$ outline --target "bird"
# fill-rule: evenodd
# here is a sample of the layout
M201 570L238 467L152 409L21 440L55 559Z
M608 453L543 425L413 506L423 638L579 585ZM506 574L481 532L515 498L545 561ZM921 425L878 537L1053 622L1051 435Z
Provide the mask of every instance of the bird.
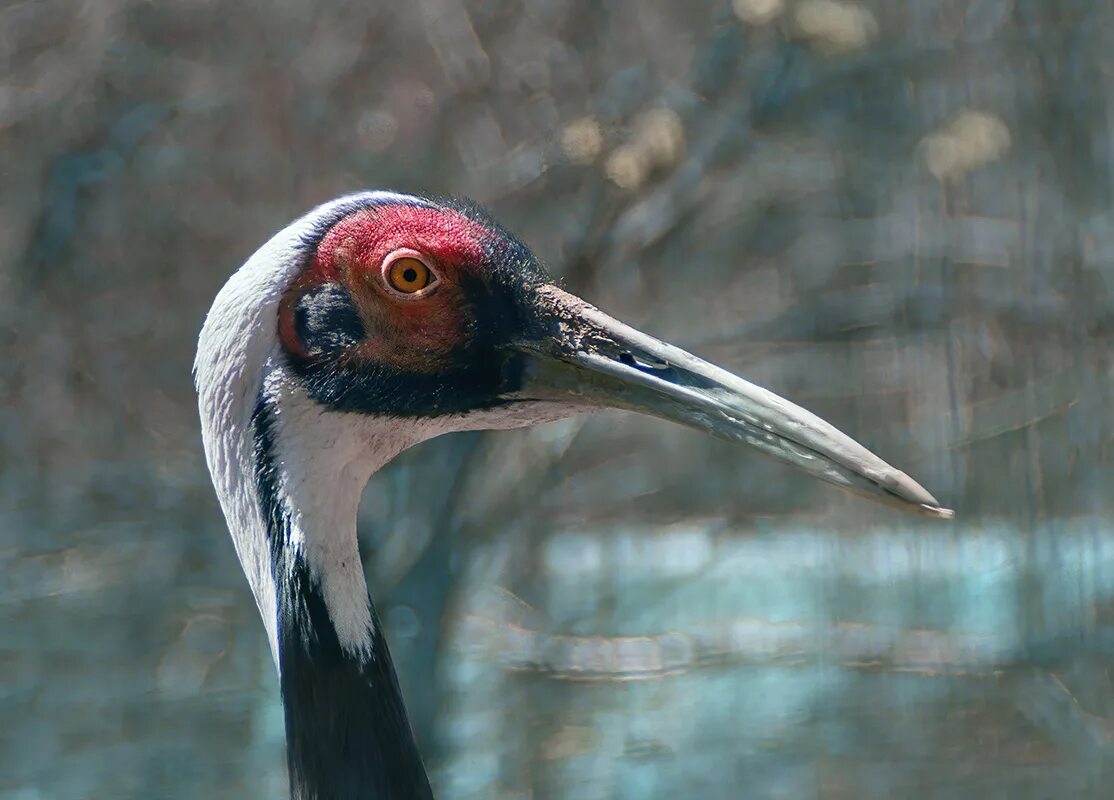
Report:
M407 713L384 632L368 589L357 539L356 516L362 492L372 475L406 448L448 432L521 428L607 408L642 412L751 447L843 489L930 517L952 516L925 488L820 418L779 396L621 322L560 287L530 250L481 207L467 200L368 190L324 203L290 223L259 248L221 287L202 325L193 370L206 463L239 559L262 617L278 676L284 715L290 795L297 800L432 798L432 789Z

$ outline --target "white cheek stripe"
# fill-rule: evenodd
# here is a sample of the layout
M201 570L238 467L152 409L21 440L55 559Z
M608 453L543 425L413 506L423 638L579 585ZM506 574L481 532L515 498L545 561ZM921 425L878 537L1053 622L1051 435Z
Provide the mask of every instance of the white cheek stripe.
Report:
M372 655L373 629L370 600L358 546L356 520L361 494L373 472L414 442L404 431L412 426L399 426L395 420L324 411L280 366L268 375L265 392L274 402L274 454L278 492L291 520L288 545L303 557L313 581L320 590L343 651L365 660Z

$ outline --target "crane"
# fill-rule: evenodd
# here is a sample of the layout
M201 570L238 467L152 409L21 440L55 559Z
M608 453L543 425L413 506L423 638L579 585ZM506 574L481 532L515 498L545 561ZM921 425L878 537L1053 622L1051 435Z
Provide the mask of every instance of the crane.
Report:
M282 691L291 795L297 800L432 798L430 784L410 725L386 640L366 583L357 541L356 514L362 491L373 473L411 445L451 431L526 427L608 407L644 412L746 445L850 491L927 516L945 518L952 513L916 482L808 411L703 360L627 326L557 286L528 248L479 207L464 201L371 190L320 205L278 232L241 266L220 290L202 326L194 368L206 460L235 548L263 620Z

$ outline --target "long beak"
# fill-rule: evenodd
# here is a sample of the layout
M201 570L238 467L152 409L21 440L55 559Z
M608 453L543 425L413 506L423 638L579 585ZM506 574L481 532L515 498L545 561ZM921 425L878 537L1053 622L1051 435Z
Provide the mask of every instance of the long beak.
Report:
M923 487L820 418L785 399L679 349L625 325L574 296L550 285L539 289L547 331L533 338L516 342L512 347L528 355L523 387L512 398L569 402L591 407L612 407L641 412L677 422L731 441L744 443L825 481L874 500L929 517L951 519L955 513L945 508Z

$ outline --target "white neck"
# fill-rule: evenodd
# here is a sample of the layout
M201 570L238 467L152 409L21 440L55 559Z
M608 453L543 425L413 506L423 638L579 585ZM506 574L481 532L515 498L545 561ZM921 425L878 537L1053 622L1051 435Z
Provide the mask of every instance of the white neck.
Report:
M342 649L354 657L365 659L371 656L372 618L369 597L358 547L356 519L362 492L372 474L409 446L426 437L425 427L396 419L326 411L305 395L305 390L292 380L284 367L274 367L264 380L264 392L273 421L273 460L275 487L290 521L286 546L309 566L310 578L320 589ZM288 569L293 567L294 559L287 559Z

